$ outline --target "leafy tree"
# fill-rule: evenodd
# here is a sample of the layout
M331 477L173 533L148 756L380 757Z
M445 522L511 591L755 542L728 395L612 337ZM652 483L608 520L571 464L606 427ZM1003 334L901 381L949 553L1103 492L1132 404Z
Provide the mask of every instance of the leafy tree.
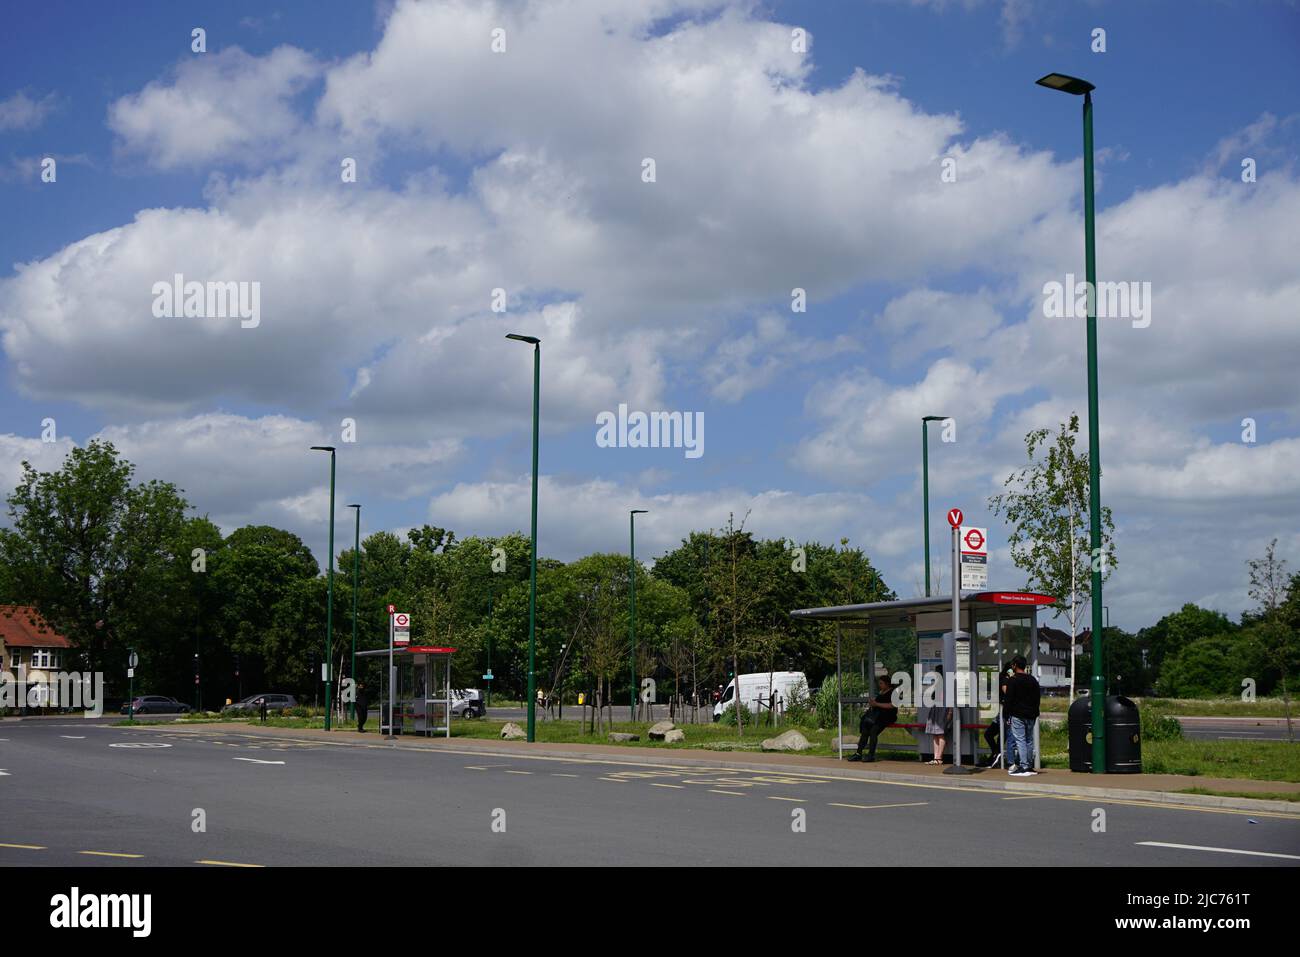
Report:
M1227 696L1239 693L1243 664L1251 658L1249 645L1240 634L1227 633L1195 640L1167 659L1157 684L1157 691L1161 696L1186 698Z
M1026 574L1026 590L1033 590L1056 597L1061 612L1070 614L1072 633L1077 632L1078 611L1091 597L1091 562L1100 561L1103 581L1111 576L1117 563L1113 538L1114 526L1110 508L1102 506L1102 556L1091 556L1089 519L1089 455L1076 450L1079 428L1078 414L1071 414L1068 422L1061 425L1050 445L1051 430L1044 428L1028 432L1024 440L1029 463L1004 481L1005 491L989 498L988 507L993 514L1003 516L1011 527L1008 539L1014 564Z
M1265 663L1278 671L1287 721L1288 740L1294 741L1288 678L1300 660L1300 574L1287 581L1286 562L1275 556L1276 538L1266 548L1264 557L1248 561L1250 586L1247 593L1257 602L1256 623L1247 633L1247 639Z
M188 505L174 485L156 480L133 483L134 467L119 456L113 444L94 440L83 448L73 448L57 472L38 472L24 460L20 482L8 499L11 528L0 530L0 562L7 566L7 589L31 603L85 655L89 670L104 669L110 690L124 684L125 676L108 662L125 657L126 647L142 636L151 612L163 604L169 564L189 557L178 555Z
M1148 664L1158 675L1167 658L1200 639L1235 632L1238 628L1222 613L1187 603L1179 610L1163 617L1155 625L1139 630L1138 641L1149 650Z

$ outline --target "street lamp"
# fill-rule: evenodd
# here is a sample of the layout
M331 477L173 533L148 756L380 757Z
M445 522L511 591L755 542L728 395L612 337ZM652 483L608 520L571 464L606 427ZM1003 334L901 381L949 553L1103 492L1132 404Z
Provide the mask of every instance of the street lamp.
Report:
M635 721L637 686L636 667L635 628L635 587L636 569L635 554L634 521L636 514L645 514L649 510L639 509L631 509L629 516L630 538L630 608L629 629L631 652L631 673L632 685L630 705L630 720Z
M331 730L331 713L332 691L331 687L333 586L334 572L334 516L335 494L336 452L335 447L313 446L311 450L326 451L330 453L330 490L329 513L328 564L327 638L325 675L326 693L325 730Z
M357 679L355 662L356 654L357 630L357 612L359 585L359 530L361 505L356 503L345 506L355 509L355 522L353 576L352 639L352 650L349 674L353 681L353 701L350 705L349 712L352 718L356 718L355 703L357 691Z
M922 417L923 437L923 497L924 533L925 591L926 598L930 596L931 592L930 537L929 522L928 471L928 422L933 421L946 421L947 416L930 415Z
M540 348L540 338L509 333L506 338L530 344L534 346L534 379L533 404L531 524L531 550L529 616L529 660L528 675L527 728L526 741L535 742L535 707L536 685L535 665L537 553L538 448L539 430Z
M1083 160L1087 315L1086 321L1089 435L1089 492L1091 567L1092 667L1090 686L1092 729L1092 773L1105 773L1106 737L1104 706L1106 687L1103 666L1103 630L1102 573L1099 558L1103 549L1101 522L1097 350L1095 231L1093 133L1091 93L1096 87L1085 80L1053 72L1036 81L1040 85L1083 98Z

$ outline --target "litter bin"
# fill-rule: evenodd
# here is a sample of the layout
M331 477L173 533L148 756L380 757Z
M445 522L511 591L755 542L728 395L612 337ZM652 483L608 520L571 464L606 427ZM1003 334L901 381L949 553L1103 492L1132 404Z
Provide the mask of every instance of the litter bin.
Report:
M1135 702L1121 694L1106 697L1104 709L1106 728L1106 773L1141 773L1141 738L1139 709ZM1082 697L1073 702L1068 711L1069 758L1071 772L1088 772L1092 770L1092 741L1091 702L1089 697Z

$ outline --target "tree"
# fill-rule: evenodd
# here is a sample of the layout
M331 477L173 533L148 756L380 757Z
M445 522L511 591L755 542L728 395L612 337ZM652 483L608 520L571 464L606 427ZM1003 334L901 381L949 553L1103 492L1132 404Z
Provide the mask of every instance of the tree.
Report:
M755 613L774 587L770 569L758 562L756 546L751 534L744 531L747 514L738 527L731 514L725 531L722 536L723 554L710 567L708 577L709 590L713 597L714 621L719 648L729 650L735 684L734 703L738 735L743 735L743 710L740 698L740 662L743 654L747 656L753 651L754 637L763 626L763 619Z
M105 669L107 685L114 688L125 680L117 668L106 667L111 658L125 655L126 647L144 634L152 610L166 598L162 586L169 580L168 567L178 561L190 562L189 554L179 555L187 505L176 486L157 480L133 484L134 466L120 458L113 444L95 440L83 448L73 448L57 472L38 472L24 460L21 480L8 499L11 528L0 530L0 562L8 566L6 587L32 605L86 657L88 670Z
M1072 413L1067 423L1060 426L1053 443L1049 445L1050 429L1042 428L1026 433L1025 442L1029 463L1004 481L1005 491L989 498L988 505L992 514L1004 516L1011 527L1008 539L1014 564L1026 574L1026 590L1035 590L1054 597L1064 612L1067 599L1072 637L1077 633L1078 609L1091 598L1091 563L1100 562L1103 581L1111 575L1117 563L1113 539L1114 527L1110 508L1101 508L1102 555L1092 555L1089 528L1089 455L1075 450L1079 428L1079 417ZM1071 688L1074 684L1074 643L1071 647ZM1080 554L1090 557L1077 561Z
M1148 649L1148 665L1158 676L1166 660L1197 640L1235 632L1238 628L1221 612L1203 608L1188 602L1179 611L1170 613L1162 618L1154 625L1140 630L1138 634L1139 643Z
M1278 670L1288 728L1288 740L1294 742L1288 679L1300 656L1296 615L1300 603L1298 575L1287 583L1286 562L1275 557L1276 538L1266 548L1263 558L1248 561L1250 583L1248 593L1257 603L1257 623L1247 631L1248 640L1268 665Z

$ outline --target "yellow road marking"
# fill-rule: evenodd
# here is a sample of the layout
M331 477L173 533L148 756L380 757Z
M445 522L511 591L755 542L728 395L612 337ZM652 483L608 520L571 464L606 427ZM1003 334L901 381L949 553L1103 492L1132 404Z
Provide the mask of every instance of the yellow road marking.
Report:
M679 789L685 789L682 785L667 784L663 783L652 782L651 785L652 786L664 788Z
M798 803L803 801L803 799L790 797L768 796L768 799L782 801L794 802Z
M857 809L876 809L919 806L928 805L929 802L919 802L892 804L864 805L831 802L829 806Z
M194 863L207 865L248 868L261 868L265 865L242 863L203 859Z
M511 770L507 769L504 773L523 775L530 775L534 772L527 771Z
M745 796L743 792L738 792L715 789L709 789L709 793L713 793L737 796Z
M565 773L556 773L552 772L551 776L555 776L569 778L578 778L580 775Z
M144 857L143 855L135 854L111 852L87 851L84 850L77 853L84 855L137 859Z
M602 776L598 778L599 780L606 781L614 783L628 783L625 779L615 778Z
M465 765L466 769L482 771L485 771L489 768L481 766L466 766Z
M10 843L0 843L0 847L18 849L30 849L34 850L43 849L47 849L45 846Z

